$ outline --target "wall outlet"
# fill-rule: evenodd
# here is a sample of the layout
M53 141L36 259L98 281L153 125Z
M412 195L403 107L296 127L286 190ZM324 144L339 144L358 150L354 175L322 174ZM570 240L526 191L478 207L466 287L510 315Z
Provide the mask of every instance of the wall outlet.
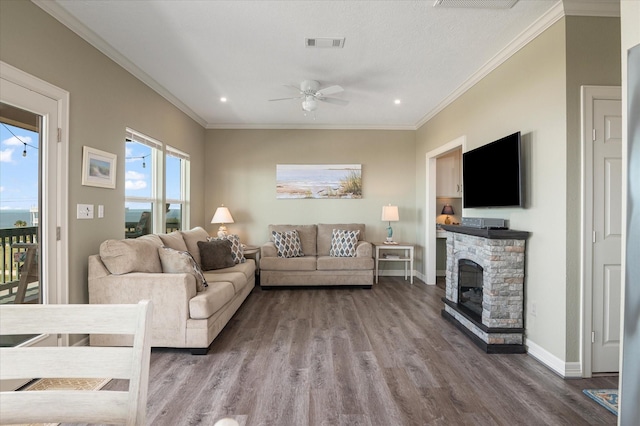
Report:
M532 317L536 317L537 313L537 306L535 301L533 301L532 303L531 301L530 307L531 309L530 314Z
M77 204L77 219L93 219L94 217L94 205L86 204Z

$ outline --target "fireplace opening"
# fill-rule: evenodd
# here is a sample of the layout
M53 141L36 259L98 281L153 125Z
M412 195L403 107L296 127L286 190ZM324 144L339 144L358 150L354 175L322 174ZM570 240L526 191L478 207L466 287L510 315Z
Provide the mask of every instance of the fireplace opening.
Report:
M459 259L458 264L458 306L465 310L471 315L481 321L482 315L483 285L483 269L479 264L467 259Z

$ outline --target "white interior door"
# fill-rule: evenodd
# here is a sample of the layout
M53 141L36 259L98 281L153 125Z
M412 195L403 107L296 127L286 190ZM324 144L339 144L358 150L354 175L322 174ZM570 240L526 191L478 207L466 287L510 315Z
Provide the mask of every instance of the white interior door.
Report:
M61 247L59 228L62 222L61 215L67 208L60 205L66 198L59 193L67 190L60 183L61 169L61 150L58 141L59 106L58 101L7 79L4 74L0 80L0 102L17 109L27 111L39 117L41 128L37 149L29 149L28 155L40 155L38 177L38 226L37 257L39 264L38 278L40 289L39 303L50 304L65 302L62 292L63 287L59 267L66 253ZM28 345L56 346L62 343L59 335L30 336L16 345ZM22 384L15 381L1 381L0 390L12 389Z
M595 133L593 144L593 232L592 293L593 297L592 312L592 373L619 372L621 288L622 279L621 260L622 238L622 130L621 101L597 99L593 105L593 122Z

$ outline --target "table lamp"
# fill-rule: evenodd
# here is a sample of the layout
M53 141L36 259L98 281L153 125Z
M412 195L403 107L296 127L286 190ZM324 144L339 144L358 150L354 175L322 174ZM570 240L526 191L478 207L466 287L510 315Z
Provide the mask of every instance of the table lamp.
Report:
M217 208L211 221L211 223L219 223L221 224L218 230L217 234L219 238L223 238L223 237L227 236L227 229L225 224L234 223L234 221L227 207L220 205L222 206Z
M382 215L381 220L388 222L386 243L393 244L393 238L392 240L393 232L392 228L390 224L391 221L399 221L399 215L397 206L393 206L391 204L382 207Z
M447 215L447 216L444 223L446 224L450 224L451 222L449 216L450 215L454 215L454 211L451 205L447 204L445 204L442 210L441 214L443 215Z

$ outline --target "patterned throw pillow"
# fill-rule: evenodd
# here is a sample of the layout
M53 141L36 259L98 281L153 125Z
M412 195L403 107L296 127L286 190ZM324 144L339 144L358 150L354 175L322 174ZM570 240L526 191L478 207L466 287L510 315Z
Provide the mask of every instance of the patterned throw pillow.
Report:
M237 264L240 263L245 263L246 259L244 255L244 250L240 241L240 237L235 234L231 234L224 237L210 237L206 240L210 241L227 240L232 243L231 250L234 262Z
M333 257L355 257L356 253L356 248L358 240L359 230L354 231L333 229L332 234L331 248L330 249L329 255Z
M277 250L278 257L285 258L300 257L304 256L302 251L301 242L297 230L296 230L282 232L272 231L272 237Z
M162 265L162 269L164 273L190 273L194 275L196 279L197 292L203 291L208 285L200 267L189 252L176 250L165 246L158 248L159 257Z

